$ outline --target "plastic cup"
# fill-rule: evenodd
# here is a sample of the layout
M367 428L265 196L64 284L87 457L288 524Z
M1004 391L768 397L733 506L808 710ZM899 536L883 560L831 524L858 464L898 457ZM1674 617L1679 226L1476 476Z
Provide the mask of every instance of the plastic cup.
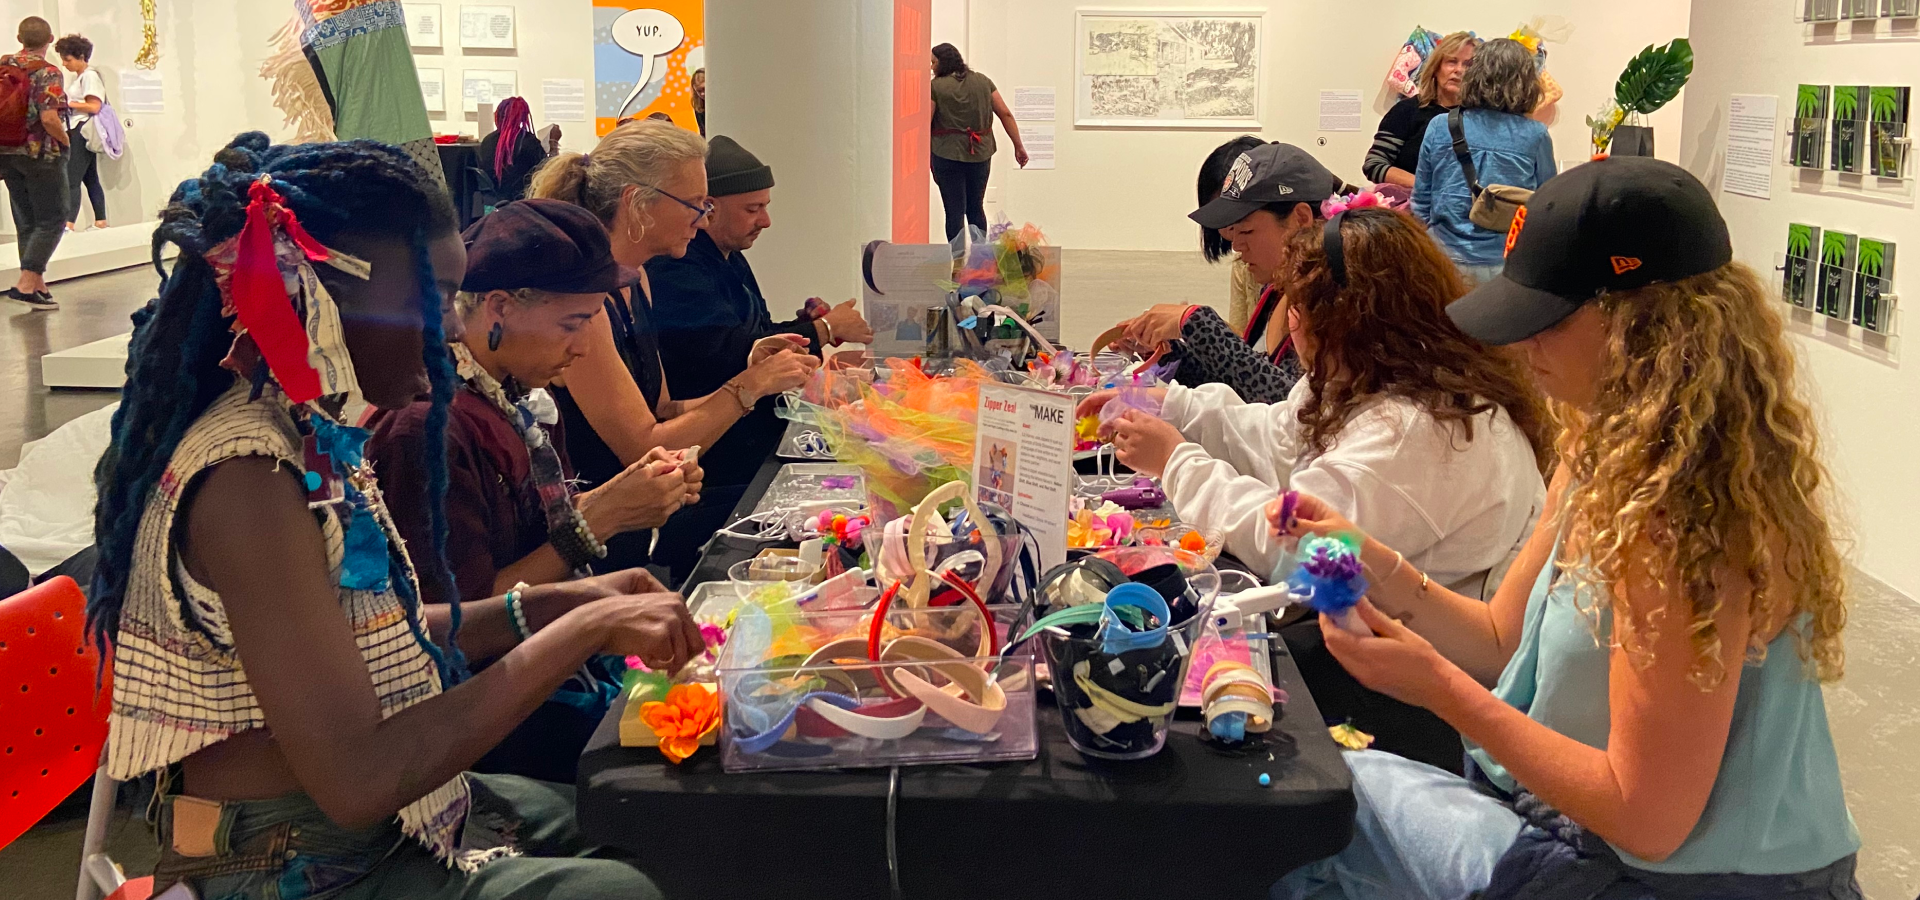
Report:
M744 597L761 588L771 585L784 586L790 596L804 590L819 572L819 566L796 557L782 556L765 556L737 562L728 569L729 580L737 587L740 596Z

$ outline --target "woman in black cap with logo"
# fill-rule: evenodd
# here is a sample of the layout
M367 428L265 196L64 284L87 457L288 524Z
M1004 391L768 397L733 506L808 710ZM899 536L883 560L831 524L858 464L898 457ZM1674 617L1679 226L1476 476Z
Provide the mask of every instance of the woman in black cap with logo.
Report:
M441 579L424 579L423 598L430 603L469 602L505 594L518 609L511 624L524 640L544 614L537 604L518 606L529 587L574 579L605 554L601 542L622 533L660 526L675 510L698 499L702 470L681 451L656 450L596 488L575 495L558 410L544 389L584 353L586 326L601 314L606 294L635 283L639 274L613 260L605 231L591 212L554 200L526 200L506 205L467 228L468 264L455 305L465 336L449 344L462 385L447 410L447 557L459 596L450 598ZM570 784L580 750L607 706L600 695L618 682L614 673L601 670L608 677L596 685L577 678L475 766L476 771L499 772ZM401 410L375 412L368 450L401 535L412 547L432 546L427 502L429 470L424 456L431 404L423 400Z
M1274 898L1353 896L1605 897L1616 900L1682 896L1803 900L1861 897L1853 872L1859 840L1845 802L1820 686L1841 677L1845 574L1830 528L1826 473L1815 452L1816 422L1795 381L1794 358L1768 290L1753 270L1733 260L1727 228L1705 187L1681 168L1646 157L1587 163L1545 184L1513 227L1505 272L1448 309L1461 329L1487 343L1521 345L1542 389L1569 412L1545 515L1491 604L1449 592L1380 541L1365 539L1361 557L1373 586L1357 612L1371 634L1359 637L1321 618L1327 647L1362 684L1435 712L1464 735L1477 778L1495 789L1372 750L1346 755L1360 806L1357 837L1342 854L1291 874L1274 887ZM1294 518L1272 524L1288 536L1358 532L1317 498L1301 497Z
M1119 345L1148 355L1168 347L1167 359L1180 361L1174 379L1189 387L1224 382L1248 403L1282 403L1304 373L1289 336L1284 315L1276 316L1284 293L1279 282L1291 236L1321 220L1321 203L1346 190L1341 180L1303 149L1283 143L1266 143L1241 154L1230 166L1223 187L1189 217L1233 248L1256 282L1267 286L1255 304L1245 328L1237 334L1210 306L1162 303L1117 327L1124 329Z

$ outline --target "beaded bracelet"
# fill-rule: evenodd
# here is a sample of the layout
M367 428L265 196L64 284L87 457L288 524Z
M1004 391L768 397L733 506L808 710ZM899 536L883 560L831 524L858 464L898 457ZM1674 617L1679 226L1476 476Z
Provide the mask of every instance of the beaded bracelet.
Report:
M606 557L607 549L595 536L587 526L583 517L576 514L571 523L559 525L549 531L549 541L570 569L577 570L586 568L592 561Z
M511 626L522 643L532 637L532 631L527 622L523 604L524 594L530 585L524 582L519 582L505 596L505 606L510 615Z

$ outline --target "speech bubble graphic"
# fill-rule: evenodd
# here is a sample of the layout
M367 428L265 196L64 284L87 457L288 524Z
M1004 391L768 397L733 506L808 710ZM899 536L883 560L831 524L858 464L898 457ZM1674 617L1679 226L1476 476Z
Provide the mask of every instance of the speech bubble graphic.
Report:
M671 53L685 41L685 26L674 16L659 9L633 9L619 16L612 25L610 30L614 41L618 46L642 60L641 73L632 91L616 113L616 118L623 116L652 78L657 57Z

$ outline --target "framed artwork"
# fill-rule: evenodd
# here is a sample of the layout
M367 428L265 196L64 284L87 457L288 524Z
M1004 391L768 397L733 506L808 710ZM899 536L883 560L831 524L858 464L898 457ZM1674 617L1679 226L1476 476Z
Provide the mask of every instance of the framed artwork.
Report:
M1081 9L1076 11L1076 76L1075 125L1096 127L1260 129L1261 77L1264 12L1259 10L1155 9Z
M464 49L515 49L515 8L511 6L476 6L462 5L460 9L459 30L460 46Z
M406 24L410 48L439 50L444 47L444 30L442 26L442 4L410 3L401 3Z
M462 89L462 108L465 113L475 113L481 103L498 105L500 101L518 94L517 81L517 72L509 70L484 70L468 69L463 72Z
M445 114L447 110L445 92L445 77L443 69L421 67L416 70L426 108L430 114Z

